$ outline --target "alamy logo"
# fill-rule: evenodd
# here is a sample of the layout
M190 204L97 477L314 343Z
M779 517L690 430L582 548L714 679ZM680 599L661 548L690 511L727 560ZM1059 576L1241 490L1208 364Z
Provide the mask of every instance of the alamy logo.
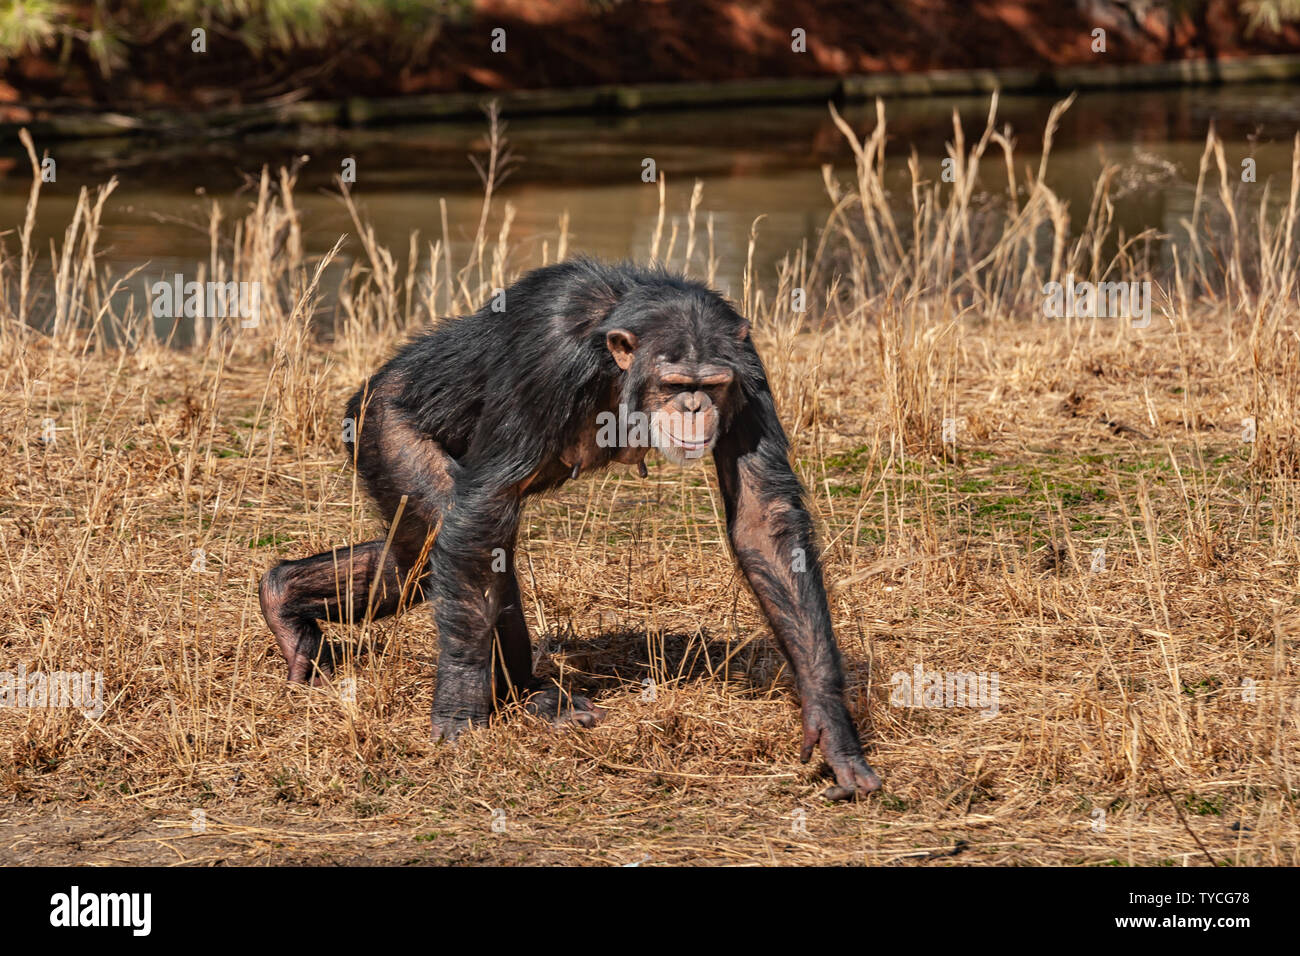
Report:
M68 893L56 893L51 898L50 925L56 927L131 927L134 936L148 936L151 931L151 893L82 893L77 885L73 885Z
M185 282L182 274L176 273L171 284L162 279L151 286L151 313L155 318L200 317L237 317L241 319L241 327L250 328L258 326L260 321L261 282L200 282L195 281Z
M894 706L934 708L978 708L984 718L997 716L999 708L999 672L950 672L926 671L917 663L912 673L901 671L892 674L890 702Z
M1150 281L1134 282L1074 282L1072 274L1067 274L1065 282L1048 282L1042 287L1044 316L1052 318L1131 318L1133 328L1147 328L1151 320L1151 285Z
M0 707L19 708L77 708L87 717L99 718L103 713L103 672L73 672L57 671L47 674L41 671L27 672L26 665L19 665L17 672L0 671Z

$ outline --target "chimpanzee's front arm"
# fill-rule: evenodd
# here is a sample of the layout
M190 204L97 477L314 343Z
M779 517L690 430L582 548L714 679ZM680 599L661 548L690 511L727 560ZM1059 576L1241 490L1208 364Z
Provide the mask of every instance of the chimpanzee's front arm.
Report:
M864 759L860 740L843 698L844 682L839 651L833 635L819 552L812 534L812 521L803 503L803 490L787 459L787 443L768 395L764 393L762 402L752 403L714 449L715 462L725 504L729 538L738 561L792 667L802 703L803 742L800 758L806 762L819 745L838 782L824 794L831 799L849 799L880 789L881 780Z

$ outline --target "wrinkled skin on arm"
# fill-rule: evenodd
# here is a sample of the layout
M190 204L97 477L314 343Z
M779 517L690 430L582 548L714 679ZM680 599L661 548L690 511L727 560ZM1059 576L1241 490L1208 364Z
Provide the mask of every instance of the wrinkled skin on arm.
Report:
M761 365L746 376L752 387L746 403L714 450L714 459L725 504L729 539L738 561L791 666L801 700L803 733L801 760L807 762L818 746L835 776L836 785L824 793L829 800L854 799L881 788L880 778L865 761L860 739L844 701L843 667L833 633L818 548L813 536L811 519L803 503L803 489L788 460L788 443L777 418Z

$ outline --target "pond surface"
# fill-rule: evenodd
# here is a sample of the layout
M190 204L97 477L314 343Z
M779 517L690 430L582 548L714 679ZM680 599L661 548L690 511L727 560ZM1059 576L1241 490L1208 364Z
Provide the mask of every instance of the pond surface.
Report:
M536 261L545 242L553 258L562 213L570 214L569 250L613 258L646 256L658 211L658 188L641 180L642 161L650 156L668 179L669 211L683 223L694 179L704 180L699 243L711 213L721 289L739 293L751 224L761 214L756 261L764 278L786 252L815 239L829 209L820 167L831 162L843 178L851 173L852 155L822 105L511 120L506 131L518 163L498 194L517 208L512 237L521 246L519 266ZM207 205L217 198L229 217L243 213L252 196L244 184L265 164L278 166L308 155L295 195L309 252L325 253L340 233L355 231L331 184L345 157L357 158L356 198L383 242L404 262L410 231L419 229L423 242L441 236L439 198L446 198L453 243L468 245L478 221L481 185L467 154L485 149L485 122L457 122L370 129L312 129L206 141L120 139L43 144L57 161L58 181L43 188L37 233L47 262L50 238L61 239L81 185L95 186L115 174L121 182L106 211L102 249L114 275L147 261L150 277L192 271L208 258ZM1117 208L1118 223L1131 235L1148 226L1172 233L1189 209L1206 130L1212 121L1226 141L1228 162L1236 170L1247 155L1257 159L1259 183L1274 177L1273 194L1283 199L1289 186L1292 140L1300 126L1300 93L1291 85L1244 85L1231 88L1082 93L1064 117L1053 150L1048 182L1070 202L1072 221L1084 219L1095 178L1105 160L1132 165ZM890 179L896 201L908 203L907 155L914 147L930 179L938 179L954 108L963 119L968 143L981 132L988 107L986 96L888 100ZM1054 96L1006 96L1000 101L999 122L1012 126L1019 170L1036 166L1042 133ZM0 149L0 230L21 224L29 183L28 162L15 143ZM1006 188L1001 155L992 146L980 180L989 192ZM875 126L873 103L846 107L844 115L860 135ZM17 237L4 237L12 252Z

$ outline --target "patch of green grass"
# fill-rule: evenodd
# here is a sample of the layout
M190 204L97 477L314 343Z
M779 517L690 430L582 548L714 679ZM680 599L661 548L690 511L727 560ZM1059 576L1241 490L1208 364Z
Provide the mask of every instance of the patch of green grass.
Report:
M382 774L376 774L369 770L364 770L361 776L360 783L362 787L379 794L387 793L390 789L400 792L406 791L414 787L414 782L408 778L400 777L389 777Z
M1225 800L1221 797L1204 797L1194 793L1188 793L1184 799L1183 804L1184 808L1197 815L1204 816L1210 815L1217 816L1222 815Z
M278 771L271 774L271 782L275 790L274 799L288 802L295 802L301 799L305 793L307 786L301 775L294 769L283 767Z
M1194 697L1200 694L1210 694L1217 690L1223 682L1217 678L1204 678L1193 684L1184 684L1181 691L1186 695Z
M834 455L828 456L825 460L826 467L831 469L850 468L860 471L870 465L870 446L864 444L849 451Z
M828 486L823 486L831 497L840 498L840 497L856 499L862 495L862 485L839 485L831 484Z
M876 802L882 809L897 812L903 812L908 808L908 804L906 800L893 794L882 791L877 796Z

